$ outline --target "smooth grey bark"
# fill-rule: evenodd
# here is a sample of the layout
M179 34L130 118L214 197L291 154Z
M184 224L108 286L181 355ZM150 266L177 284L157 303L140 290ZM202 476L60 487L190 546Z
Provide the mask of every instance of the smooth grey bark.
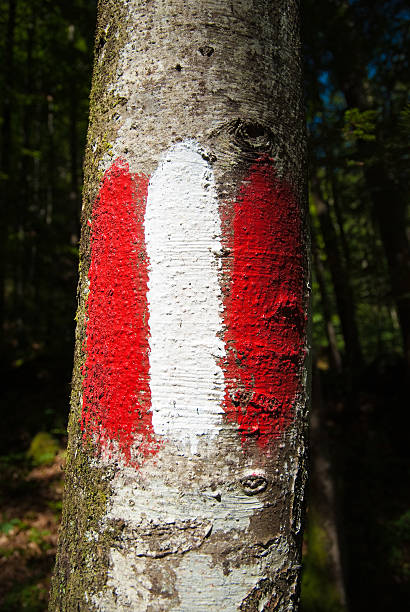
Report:
M221 202L234 199L249 163L264 154L273 158L278 176L290 185L299 203L306 241L305 264L305 311L309 310L305 170L305 144L297 2L293 0L188 1L180 0L100 0L86 159L80 261L79 303L62 526L49 610L186 610L296 610L298 605L304 492L306 477L306 410L308 398L308 359L300 373L302 384L294 406L295 419L281 438L263 455L256 443L248 445L245 453L233 424L226 423L217 438L203 444L195 455L166 443L152 462L145 462L139 470L96 456L92 443L83 444L80 426L88 272L90 261L90 232L88 224L104 171L119 157L126 159L132 172L152 174L162 154L174 143L192 138L209 153ZM249 471L262 470L265 483L262 494L250 497L242 482Z

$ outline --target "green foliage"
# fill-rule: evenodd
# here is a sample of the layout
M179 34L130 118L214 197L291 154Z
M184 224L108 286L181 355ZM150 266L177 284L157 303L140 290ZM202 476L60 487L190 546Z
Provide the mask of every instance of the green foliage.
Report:
M313 511L309 511L307 523L304 537L306 550L303 557L302 587L301 590L301 612L345 612L345 608L340 604L340 598L335 586L330 577L328 560L329 550L329 545L323 523L319 516Z
M51 531L44 529L39 529L36 527L31 527L28 532L28 540L38 545L42 551L46 551L45 552L51 548L51 544L46 538L50 535Z
M0 532L6 535L7 535L14 530L19 530L27 528L27 522L20 520L22 519L17 518L13 518L0 523Z
M410 581L410 510L406 510L397 520L389 522L387 529L390 548L389 562L397 581L401 583Z
M62 509L62 501L63 500L60 499L56 500L51 500L47 502L47 505L54 514L55 522L59 523L61 519ZM61 489L63 488L62 486Z
M43 585L34 583L28 583L28 584L16 586L5 598L2 605L0 605L0 612L9 612L12 610L26 610L29 612L43 612L47 596L47 590Z
M345 279L338 273L339 297L351 292L359 339L365 362L370 364L380 352L401 353L405 330L401 329L395 295L404 288L397 289L398 265L392 270L392 261L405 260L405 253L394 255L394 244L401 244L406 238L387 239L386 225L390 236L397 235L402 227L405 233L406 215L395 216L395 211L409 201L410 170L408 147L410 128L410 108L408 104L409 78L408 58L403 52L403 42L407 37L408 15L403 1L376 2L328 3L322 1L304 0L304 32L307 84L310 176L316 181L316 188L327 205L334 237L331 241L333 254L339 261L339 268ZM333 277L329 265L329 247L325 247L323 231L314 218L316 238L325 272L325 283L332 320L343 319ZM321 312L314 319L313 339L319 352L327 344L326 327L329 317L324 315L321 291L316 284L313 288L320 294L312 299L314 312ZM391 214L382 219L375 202L380 191L386 192L386 206L392 205ZM336 324L339 350L345 351L341 338L347 331ZM345 355L345 366L349 361L349 355Z
M344 114L344 121L343 134L346 141L354 143L358 140L369 141L373 141L377 139L375 133L376 127L377 111L373 110L369 110L361 111L357 108L350 109L347 109Z
M400 130L402 134L403 137L409 139L410 137L410 102L400 113L399 122Z
M35 465L43 465L52 464L59 449L59 444L51 435L46 432L39 432L32 440L28 451L27 452L27 456L32 460Z

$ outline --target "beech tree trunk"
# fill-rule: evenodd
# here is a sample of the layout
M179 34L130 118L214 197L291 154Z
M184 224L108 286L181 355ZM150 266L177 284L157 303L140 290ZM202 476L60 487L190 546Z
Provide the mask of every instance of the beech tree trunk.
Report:
M305 442L308 377L308 260L304 160L305 142L301 88L298 4L295 0L196 1L172 0L100 0L85 173L76 342L63 518L49 610L217 611L296 610L298 600L304 489L306 478Z

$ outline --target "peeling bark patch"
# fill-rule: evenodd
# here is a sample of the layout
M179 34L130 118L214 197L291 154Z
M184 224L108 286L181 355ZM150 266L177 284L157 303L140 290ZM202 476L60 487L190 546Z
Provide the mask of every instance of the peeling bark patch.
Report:
M241 567L231 567L226 572L221 565L213 563L208 556L197 551L193 551L181 559L177 572L177 588L180 602L177 608L178 612L192 612L193 610L210 611L222 610L228 612L237 612L240 604L246 597L257 581L259 576L265 572L265 564L261 561Z
M212 522L204 520L200 521L196 519L182 521L176 520L169 523L152 523L140 526L136 529L125 528L121 541L121 545L126 541L127 549L132 549L136 557L162 558L171 554L182 553L199 548L212 531Z
M148 454L155 451L150 405L150 390L148 378L148 309L146 296L148 279L147 260L144 238L143 222L148 184L148 178L142 174L131 175L127 164L118 159L105 174L94 206L91 227L91 264L88 276L89 282L89 294L87 306L86 359L83 371L83 402L81 423L85 438L90 437L95 440L100 448L108 452L118 447L126 461L131 461L131 448L140 439L139 451Z
M276 177L272 160L265 156L256 162L243 182L234 209L233 238L226 246L233 249L232 281L229 294L225 298L226 346L227 350L225 410L229 418L237 421L243 440L253 435L263 447L273 438L277 438L293 419L293 406L300 383L299 378L304 355L305 318L303 304L304 269L299 206L290 188Z

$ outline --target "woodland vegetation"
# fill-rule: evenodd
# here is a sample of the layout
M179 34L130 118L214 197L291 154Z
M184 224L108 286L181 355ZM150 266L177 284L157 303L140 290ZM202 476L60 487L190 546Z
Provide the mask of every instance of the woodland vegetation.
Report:
M409 68L410 12L405 0L302 0L312 248L313 344L312 474L305 539L302 608L304 612L403 610L410 597L410 498L408 461L410 342L410 260L408 228L410 107L409 98ZM2 425L0 432L0 611L44 610L55 549L59 509L74 334L83 152L85 147L96 1L1 0L0 35L1 182L2 206L0 274L1 364L4 373L1 403Z

